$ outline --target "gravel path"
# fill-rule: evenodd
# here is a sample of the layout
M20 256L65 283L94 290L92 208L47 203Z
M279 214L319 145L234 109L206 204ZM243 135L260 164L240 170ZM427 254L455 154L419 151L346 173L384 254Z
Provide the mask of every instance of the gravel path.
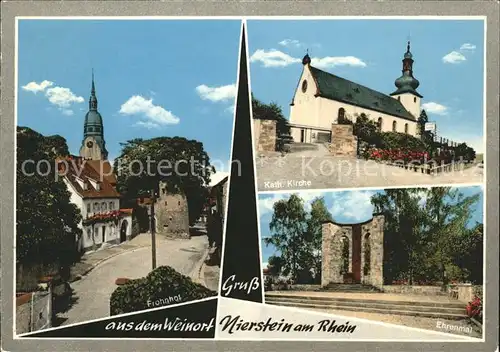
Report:
M94 268L89 274L78 281L71 283L76 301L69 310L63 314L59 314L59 318L66 319L61 325L66 325L109 316L109 300L112 293L116 288L115 281L118 277L132 278L138 278L146 276L151 270L151 247L142 247L113 257ZM207 236L199 236L186 240L177 240L159 239L157 243L157 266L168 265L183 274L195 278L193 272L198 264L202 260L208 246Z
M483 183L483 169L476 167L471 167L464 170L440 174L434 176L406 170L398 167L377 163L371 160L355 159L347 159L343 157L333 157L325 154L321 151L307 151L289 154L285 156L261 156L256 158L256 167L258 187L259 191L314 189L362 187L375 187L442 184Z

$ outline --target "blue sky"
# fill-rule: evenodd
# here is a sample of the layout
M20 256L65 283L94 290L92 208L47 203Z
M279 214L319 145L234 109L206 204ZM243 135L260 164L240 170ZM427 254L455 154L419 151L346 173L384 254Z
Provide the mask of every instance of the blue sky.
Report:
M300 61L308 49L314 65L322 69L387 94L395 91L394 80L401 75L402 61L407 41L411 39L411 50L414 56L414 75L420 82L419 92L424 96L422 103L431 121L436 121L439 135L458 142L465 141L479 152L484 152L483 137L484 26L481 20L326 20L274 21L248 21L248 35L252 91L257 98L265 102L273 101L279 104L288 118L289 106L302 69Z
M371 197L375 194L385 192L382 190L351 190L349 191L334 191L328 192L308 191L284 193L264 194L259 194L258 201L258 205L260 220L260 234L262 239L271 235L269 228L273 212L273 204L280 200L289 198L291 194L296 194L301 197L304 201L306 211L310 211L310 205L312 201L318 197L323 197L326 205L332 216L335 221L341 223L359 223L370 219L374 211L374 207L371 203ZM482 186L473 186L469 187L460 187L459 190L464 196L471 196L479 193L480 198L473 208L474 210L469 224L473 225L477 222L483 222L483 205L484 203ZM268 257L277 252L273 246L266 246L262 240L262 259L264 263L268 263ZM426 199L422 198L422 206Z
M234 20L135 21L101 20L19 20L18 76L18 125L30 127L45 135L58 134L66 138L71 153L78 154L83 136L84 117L87 111L91 85L91 73L93 67L100 114L103 116L105 137L110 160L116 158L121 150L119 143L135 138L151 138L161 136L180 136L201 141L212 159L218 159L227 166L230 155L233 121L233 110L236 88L241 22Z

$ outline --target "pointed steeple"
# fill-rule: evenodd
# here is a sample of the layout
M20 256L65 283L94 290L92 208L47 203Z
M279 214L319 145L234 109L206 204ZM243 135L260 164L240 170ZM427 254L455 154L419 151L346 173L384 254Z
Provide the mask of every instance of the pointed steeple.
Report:
M92 80L91 93L89 101L89 110L97 110L97 104L98 106L97 98L95 92L94 73L92 68Z

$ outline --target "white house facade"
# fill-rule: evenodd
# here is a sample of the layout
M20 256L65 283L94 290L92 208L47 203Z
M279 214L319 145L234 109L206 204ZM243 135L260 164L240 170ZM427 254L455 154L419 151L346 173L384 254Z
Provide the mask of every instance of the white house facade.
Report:
M379 124L379 130L383 132L393 131L418 136L417 122L420 114L421 96L416 90L420 83L413 76L413 61L408 42L407 52L404 54L402 76L395 80L397 90L389 95L377 91L319 69L311 65L311 60L308 54L303 58L303 69L291 105L289 118L292 136L295 142L311 143L328 141L330 138L331 126L345 119L355 122L358 117L363 115Z

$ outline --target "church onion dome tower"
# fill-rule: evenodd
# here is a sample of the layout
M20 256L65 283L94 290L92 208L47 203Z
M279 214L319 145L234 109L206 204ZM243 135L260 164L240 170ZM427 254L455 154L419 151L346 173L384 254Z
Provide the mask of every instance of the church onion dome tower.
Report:
M395 85L398 89L392 93L391 92L391 96L409 93L421 98L423 97L415 90L419 87L420 83L413 75L413 62L414 64L413 56L410 50L410 43L408 40L407 49L404 55L403 62L402 76L401 76L395 80Z
M106 160L108 153L105 146L103 122L102 116L98 111L98 103L96 95L94 78L94 74L92 72L92 80L91 93L89 101L89 110L85 116L84 129L84 137L82 142L82 146L79 154L86 159L90 159L95 160L95 159Z

